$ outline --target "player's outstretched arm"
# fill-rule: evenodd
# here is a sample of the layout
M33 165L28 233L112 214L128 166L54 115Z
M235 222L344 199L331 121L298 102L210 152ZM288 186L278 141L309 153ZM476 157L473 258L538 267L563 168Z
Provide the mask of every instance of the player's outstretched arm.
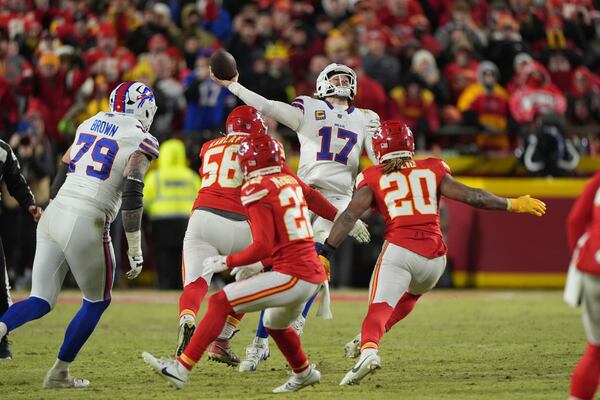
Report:
M150 165L150 161L149 157L140 151L135 151L130 157L124 171L122 191L122 213L123 225L128 245L128 258L131 266L131 270L127 272L127 277L132 280L139 275L143 266L143 259L141 245L141 223L143 211L143 197L144 177Z
M238 83L239 74L236 74L230 81L217 79L211 71L210 75L213 81L226 88L233 94L240 99L246 104L254 107L263 114L274 119L287 126L294 131L298 131L301 125L303 118L303 112L298 108L282 102L270 100L246 88Z
M477 208L489 210L502 210L519 213L527 213L537 216L541 216L545 214L546 208L545 204L541 201L527 195L516 198L506 198L497 196L488 191L467 186L455 180L450 174L446 174L443 179L440 188L441 194L448 198L459 201Z
M329 236L326 240L326 246L337 248L353 228L361 215L371 206L373 199L373 192L368 186L364 186L357 191L348 206L336 220L332 228Z

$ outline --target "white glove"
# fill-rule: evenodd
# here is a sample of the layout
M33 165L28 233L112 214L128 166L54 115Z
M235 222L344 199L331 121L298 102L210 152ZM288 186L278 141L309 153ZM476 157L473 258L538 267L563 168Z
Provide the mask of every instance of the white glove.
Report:
M353 227L349 233L349 235L356 239L360 243L366 243L370 242L370 234L367 228L367 226L362 220L358 219Z
M131 280L137 278L141 272L143 267L143 257L140 253L140 255L132 256L128 254L128 258L130 265L131 269L126 273L127 278Z
M263 265L259 262L245 266L232 268L231 275L234 276L236 281L239 281L247 279L259 273L263 270Z
M373 119L368 122L367 127L367 131L370 137L373 137L375 133L376 133L380 130L381 126L380 121L379 119Z
M212 256L205 259L203 263L203 275L207 275L212 274L219 273L228 269L226 262L226 256Z

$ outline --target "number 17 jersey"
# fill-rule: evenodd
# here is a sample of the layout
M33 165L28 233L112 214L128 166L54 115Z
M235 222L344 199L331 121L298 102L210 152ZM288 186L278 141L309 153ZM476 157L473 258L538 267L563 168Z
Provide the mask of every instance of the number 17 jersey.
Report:
M316 99L305 96L300 96L293 100L292 106L300 109L304 115L297 131L299 140L301 146L298 175L306 184L316 187L319 191L329 194L351 196L353 191L355 179L359 169L360 157L364 147L372 158L372 143L367 131L367 127L371 121L379 120L378 114L370 110L331 104L325 99Z
M440 185L444 176L451 171L444 161L434 158L430 158L422 160L415 160L414 166L385 174L383 170L385 163L366 168L357 179L357 191L366 185L373 191L373 206L384 216L386 225L384 237L386 241L414 252L428 258L433 258L446 254L447 248L442 237L439 214Z
M70 149L70 161L66 180L58 194L64 202L76 205L80 201L96 206L108 216L110 221L114 221L121 204L121 194L124 171L130 156L138 150L155 160L159 154L159 146L157 140L150 134L144 130L137 119L123 114L100 112L82 123L77 129L73 144Z

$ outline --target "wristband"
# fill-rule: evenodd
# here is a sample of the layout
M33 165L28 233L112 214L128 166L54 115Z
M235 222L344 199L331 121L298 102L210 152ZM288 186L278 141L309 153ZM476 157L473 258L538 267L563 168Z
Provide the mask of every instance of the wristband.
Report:
M141 242L141 231L139 230L134 232L125 232L126 237L128 245L128 255L133 257L134 256L138 256L142 255Z
M332 246L326 241L325 242L318 254L328 259L332 256L336 249L336 248Z

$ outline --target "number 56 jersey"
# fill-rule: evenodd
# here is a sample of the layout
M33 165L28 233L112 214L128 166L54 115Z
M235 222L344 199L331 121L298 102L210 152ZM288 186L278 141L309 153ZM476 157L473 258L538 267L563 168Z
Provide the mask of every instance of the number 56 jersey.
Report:
M159 154L159 148L158 141L149 133L145 132L137 119L123 114L100 112L91 118L85 121L78 127L73 143L70 148L70 161L66 180L58 194L65 203L76 204L81 201L95 206L101 210L113 221L116 216L121 204L121 195L124 172L129 158L134 152L139 150L153 159L157 158Z
M378 115L370 110L331 104L326 100L300 96L293 100L292 106L300 109L304 115L297 130L301 148L298 175L306 184L311 185L325 193L352 196L355 178L358 173L360 158L364 147L370 157L375 163L370 136L367 132L368 125L379 121Z
M434 158L430 158L422 160L415 160L415 167L405 168L387 174L383 173L384 163L366 168L357 179L357 191L366 185L373 191L373 206L384 216L386 225L384 237L386 241L414 252L428 258L433 258L446 254L447 248L442 237L439 214L440 185L445 175L451 172L445 161Z

